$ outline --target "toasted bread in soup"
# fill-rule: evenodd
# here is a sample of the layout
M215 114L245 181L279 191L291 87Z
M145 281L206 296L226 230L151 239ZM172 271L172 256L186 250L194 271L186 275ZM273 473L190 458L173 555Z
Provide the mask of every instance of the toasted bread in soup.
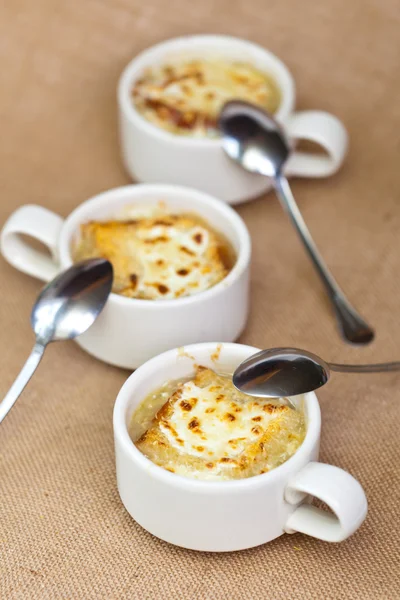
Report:
M302 413L280 402L246 396L237 390L229 377L224 377L207 368L199 367L193 380L181 384L157 413L148 430L136 441L136 445L151 461L168 470L192 478L215 480L224 480L244 478L263 473L281 464L292 455L303 441L304 433L304 422Z
M170 215L166 214L161 217L150 217L123 221L91 222L80 225L80 239L74 250L75 260L98 257L106 258L112 263L114 270L113 291L127 297L147 299L173 299L190 295L206 290L215 285L227 275L232 266L228 264L226 249L221 237L194 215Z

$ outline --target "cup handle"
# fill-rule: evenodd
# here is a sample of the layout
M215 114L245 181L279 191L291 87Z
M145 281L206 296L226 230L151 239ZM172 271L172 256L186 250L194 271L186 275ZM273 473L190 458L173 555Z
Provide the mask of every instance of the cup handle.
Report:
M338 118L328 113L321 111L304 111L293 114L287 122L286 127L289 136L295 142L301 140L309 140L321 146L325 151L325 155L321 155L296 151L289 157L285 172L288 176L312 177L321 178L334 174L342 164L348 148L348 135L344 126Z
M285 531L289 533L301 532L324 541L335 542L343 541L355 532L365 519L367 512L367 502L365 494L359 482L348 473L340 468L331 465L315 462L310 462L290 481L285 490L285 500L291 504L297 504L304 501L309 494L323 501L332 510L333 514L309 504L302 504L295 509L286 522Z
M2 255L12 266L25 273L43 281L51 281L59 271L59 267L57 263L57 252L59 235L64 220L56 214L42 207L35 205L26 205L17 209L9 218L1 231L0 246ZM39 241L48 247L51 256L30 246L28 242L21 238L21 234L25 234Z

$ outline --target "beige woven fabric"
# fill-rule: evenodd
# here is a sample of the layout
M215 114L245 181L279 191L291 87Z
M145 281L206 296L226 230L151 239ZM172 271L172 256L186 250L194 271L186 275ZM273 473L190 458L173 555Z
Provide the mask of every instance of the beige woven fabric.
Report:
M295 181L293 186L307 221L330 266L357 307L377 329L377 339L369 348L350 348L340 340L325 296L284 214L272 195L239 208L254 240L251 319L242 341L259 346L294 345L315 351L329 360L393 360L400 357L400 167L399 3L395 0L268 1L262 0L146 0L72 0L68 2L5 0L0 13L1 82L0 109L1 224L21 203L38 203L65 215L86 198L105 189L130 182L120 164L117 144L115 86L121 69L135 53L154 42L180 34L203 32L228 33L260 42L283 58L297 77L300 108L320 108L334 112L345 121L351 135L351 151L343 171L329 181ZM176 548L157 540L138 527L121 505L115 483L111 413L116 395L128 373L97 362L71 343L51 347L31 384L0 429L0 599L188 599L192 600L317 599L400 599L399 565L399 475L400 375L336 376L320 395L324 421L321 458L350 470L363 484L369 499L369 517L357 534L343 544L331 545L300 535L282 537L264 547L228 555L201 554ZM41 284L15 271L0 259L1 397L14 379L33 342L28 312Z

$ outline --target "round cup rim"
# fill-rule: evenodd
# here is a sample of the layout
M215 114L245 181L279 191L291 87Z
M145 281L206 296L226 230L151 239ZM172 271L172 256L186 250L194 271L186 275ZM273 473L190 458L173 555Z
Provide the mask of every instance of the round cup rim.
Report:
M212 34L195 34L171 38L150 46L137 54L125 67L120 76L117 88L117 96L121 111L129 120L149 135L162 141L188 148L222 149L221 139L199 138L180 136L162 129L144 118L135 108L130 98L130 91L135 73L141 68L140 64L153 53L159 50L172 48L176 45L190 44L194 41L221 42L247 46L263 54L269 62L273 62L280 70L286 82L286 90L281 88L282 96L282 102L274 116L280 121L285 119L294 111L296 92L294 78L285 63L275 54L257 43L235 36Z
M303 457L309 455L319 439L321 424L321 416L319 403L315 391L303 395L307 404L308 416L307 429L305 439L300 447L291 458L281 465L266 473L243 479L228 481L218 481L196 480L172 473L155 464L142 454L130 438L125 417L125 412L130 400L136 381L140 378L148 378L156 369L158 364L165 361L175 362L178 349L175 348L160 354L147 361L129 376L118 392L113 411L113 428L115 440L119 442L134 463L151 477L178 489L193 490L194 492L213 493L229 492L239 489L255 489L269 485L273 485L275 481L290 474L303 464ZM184 350L195 357L198 350L215 351L216 342L204 342L185 346ZM233 354L238 351L249 351L249 354L258 352L260 349L249 345L233 343L222 343L223 348Z
M59 262L63 268L69 268L73 263L69 245L72 234L84 220L79 219L79 214L89 207L99 204L104 204L116 197L132 196L132 203L140 200L141 193L167 194L172 195L176 193L180 195L186 194L200 204L211 206L221 213L221 218L228 218L238 237L238 246L237 259L233 267L226 277L210 288L201 292L181 298L161 300L153 300L130 298L114 293L110 294L108 301L121 306L136 308L144 307L151 310L160 310L172 307L181 307L206 301L230 288L241 276L248 267L251 259L251 240L249 232L243 220L233 208L210 194L185 186L158 183L152 184L141 183L127 185L109 189L93 196L80 204L68 215L63 224L58 241L59 255ZM218 224L211 223L209 224L218 230Z

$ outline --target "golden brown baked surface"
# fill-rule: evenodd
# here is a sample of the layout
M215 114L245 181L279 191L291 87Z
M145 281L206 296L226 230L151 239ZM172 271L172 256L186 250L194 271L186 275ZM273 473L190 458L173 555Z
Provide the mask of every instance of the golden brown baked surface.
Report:
M133 87L132 98L135 107L146 119L161 128L176 134L202 137L207 136L214 137L218 134L217 127L217 117L223 105L229 100L238 99L254 103L273 113L279 106L281 99L280 91L274 79L267 74L246 63L232 62L225 60L202 60L156 66L147 69Z
M165 214L161 216L140 218L123 221L91 222L81 225L79 240L73 248L74 261L100 256L110 260L114 269L113 292L132 298L147 299L174 299L195 294L206 290L220 282L232 268L234 260L233 252L226 240L214 231L200 219L193 215L174 215Z
M248 397L235 389L230 377L221 376L209 369L199 366L194 379L178 384L177 388L159 410L148 428L135 443L139 450L155 463L168 470L187 477L211 480L226 480L244 478L264 473L285 462L297 449L304 439L305 427L303 414L281 402Z

